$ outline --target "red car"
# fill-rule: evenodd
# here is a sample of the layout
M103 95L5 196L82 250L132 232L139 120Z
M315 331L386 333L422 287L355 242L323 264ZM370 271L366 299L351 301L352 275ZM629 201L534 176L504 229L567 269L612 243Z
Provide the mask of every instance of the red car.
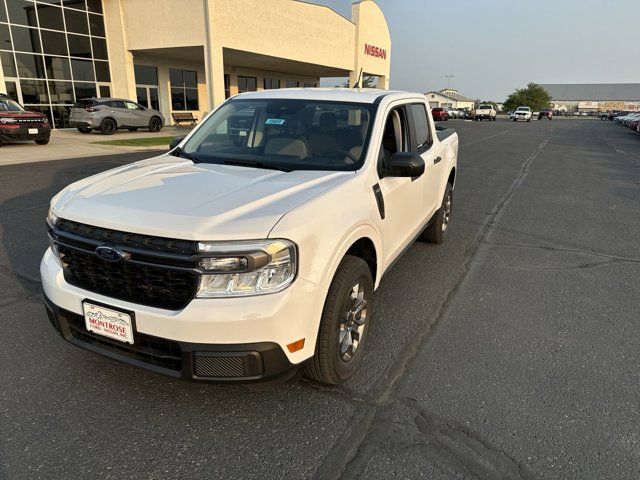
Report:
M32 140L41 145L49 144L51 129L47 116L41 113L25 110L20 104L4 94L0 94L0 146L6 143L13 141Z
M640 119L635 119L629 123L629 128L637 132L640 132Z
M449 117L449 114L447 109L442 107L435 107L431 109L431 110L434 121L448 121Z

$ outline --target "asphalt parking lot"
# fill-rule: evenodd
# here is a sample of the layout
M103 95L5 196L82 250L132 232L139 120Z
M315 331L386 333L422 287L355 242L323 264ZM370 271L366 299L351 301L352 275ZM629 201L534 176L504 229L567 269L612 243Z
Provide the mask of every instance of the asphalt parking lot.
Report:
M38 264L47 242L43 223L50 197L69 182L149 155L141 153L0 167L0 360L3 364L0 397L0 479L233 478L323 478L631 479L640 477L640 419L638 385L640 378L640 299L640 136L607 122L570 120L514 123L503 121L478 123L450 121L461 137L453 222L442 247L417 242L381 283L366 359L354 378L342 387L328 388L304 379L262 389L183 382L117 363L64 343L49 324L41 304Z

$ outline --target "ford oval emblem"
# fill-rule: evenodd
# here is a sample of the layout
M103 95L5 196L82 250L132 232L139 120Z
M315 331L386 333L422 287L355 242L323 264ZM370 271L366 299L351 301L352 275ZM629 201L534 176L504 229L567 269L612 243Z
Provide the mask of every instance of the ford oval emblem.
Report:
M126 254L118 249L117 248L105 245L100 245L95 250L95 254L102 259L109 262L118 262L126 258Z

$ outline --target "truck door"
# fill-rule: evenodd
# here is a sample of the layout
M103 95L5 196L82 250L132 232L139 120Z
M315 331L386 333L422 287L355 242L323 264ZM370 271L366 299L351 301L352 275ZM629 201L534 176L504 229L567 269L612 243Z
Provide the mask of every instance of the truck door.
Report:
M424 221L428 221L439 207L442 199L444 182L444 168L445 162L441 152L437 149L437 143L433 137L433 130L428 117L425 103L413 103L408 106L411 113L410 120L412 143L412 149L420 154L424 160L425 164L425 172L422 177L424 190L421 199L421 205L420 218Z
M388 265L414 238L420 219L421 199L423 188L423 175L415 179L410 178L384 177L379 180L380 193L384 201L384 218L382 225L384 236L385 263ZM397 152L410 151L410 140L408 114L405 106L392 108L387 114L380 149L378 166L379 172L390 160L392 155Z

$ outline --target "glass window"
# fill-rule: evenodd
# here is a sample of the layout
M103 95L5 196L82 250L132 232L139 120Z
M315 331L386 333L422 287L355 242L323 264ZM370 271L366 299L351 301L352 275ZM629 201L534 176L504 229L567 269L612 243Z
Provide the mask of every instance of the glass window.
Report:
M17 76L17 73L13 55L11 52L0 52L0 60L2 65L3 73L5 77L13 77Z
M100 97L103 98L107 98L111 96L110 91L110 86L106 85L100 85L99 88Z
M110 74L109 65L107 62L99 61L95 61L96 80L102 82L110 82Z
M225 95L225 99L228 99L230 96L230 75L228 74L224 74L224 81Z
M89 28L87 16L86 12L75 11L77 10L64 9L64 13L67 33L68 32L85 34L89 34Z
M171 96L172 110L186 110L185 93L183 88L171 88Z
M73 90L73 86L72 82L54 81L49 81L49 88L51 103L70 103L70 104L74 103Z
M40 39L39 34L37 29L17 26L12 26L11 30L13 37L14 50L35 53L41 53Z
M72 34L68 34L69 54L72 56L86 58L91 58L91 45L90 38L87 36L76 35Z
M101 59L108 60L108 57L106 40L99 38L92 38L93 51L93 55L95 59Z
M189 88L185 88L186 102L186 110L199 110L198 93L198 89Z
M238 92L240 93L252 91L257 91L257 81L256 77L238 76Z
M36 0L37 2L60 6L61 4L61 0Z
M301 170L352 171L359 169L364 161L372 123L372 117L377 107L371 104L306 100L266 99L254 100L237 97L228 101L204 121L184 145L184 150L195 157L198 162L221 164L229 162L247 163L249 167L257 162L266 168ZM335 129L333 138L342 138L339 152L326 144L326 135L318 134L318 125L329 117Z
M10 34L9 30L9 26L6 24L0 24L0 49L8 50L12 50L12 46ZM4 7L0 1L0 12Z
M280 80L278 79L268 78L264 78L264 88L265 90L270 89L279 89L280 87Z
M157 72L157 68L152 66L138 65L134 65L135 78L136 84L154 85L158 84Z
M74 80L87 81L93 81L95 80L93 67L93 63L89 60L81 60L71 59L71 66Z
M17 86L15 81L5 81L6 89L6 94L12 99L17 102L18 101L18 97Z
M4 7L3 2L0 2L0 22L6 22L8 21Z
M169 70L171 88L172 110L199 110L198 93L197 86L197 73L194 71L174 69Z
M38 18L40 23L40 27L50 29L64 31L63 13L62 8L48 5L38 4Z
M104 21L102 15L89 14L89 22L91 34L95 36L100 36L105 37Z
M423 149L428 148L431 144L426 108L424 104L411 104L410 108L413 119L416 135L415 144L418 149Z
M33 111L45 114L49 121L51 125L53 121L51 113L51 108L48 106L26 106L26 110Z
M44 59L45 67L48 79L63 80L71 80L71 72L69 60L67 57L57 57L45 56Z
M178 86L182 87L184 85L183 81L182 70L176 69L169 69L170 82L171 86Z
M85 0L62 0L62 5L65 7L73 8L75 9L86 10ZM49 2L47 3L60 3L60 1L58 0L53 0Z
M27 0L10 0L6 2L9 19L12 23L36 27L37 25L34 2Z
M125 107L130 110L138 110L139 108L139 107L136 103L127 101L123 103L125 103Z
M97 96L97 92L95 83L79 83L75 82L74 85L75 95L76 99L89 98L94 98Z
M69 127L69 118L71 106L67 107L63 106L53 106L52 109L54 126L57 128L65 128Z
M56 55L68 55L66 39L64 33L54 32L49 31L41 30L42 41L44 53Z
M90 12L101 13L102 13L102 0L87 0L86 3L87 3L87 7Z
M158 88L149 88L149 92L150 102L149 108L156 109L154 110L159 110L159 99Z
M197 88L197 73L194 71L190 71L184 70L183 72L184 84L185 87Z
M299 82L297 81L287 80L285 83L285 88L294 88L299 87Z
M147 88L143 87L137 87L136 90L137 103L147 108L149 108L147 96Z
M49 103L47 92L46 83L44 80L20 80L23 102L26 104L34 104Z
M44 67L42 57L41 55L35 55L20 53L16 53L17 68L18 76L25 78L44 78Z

